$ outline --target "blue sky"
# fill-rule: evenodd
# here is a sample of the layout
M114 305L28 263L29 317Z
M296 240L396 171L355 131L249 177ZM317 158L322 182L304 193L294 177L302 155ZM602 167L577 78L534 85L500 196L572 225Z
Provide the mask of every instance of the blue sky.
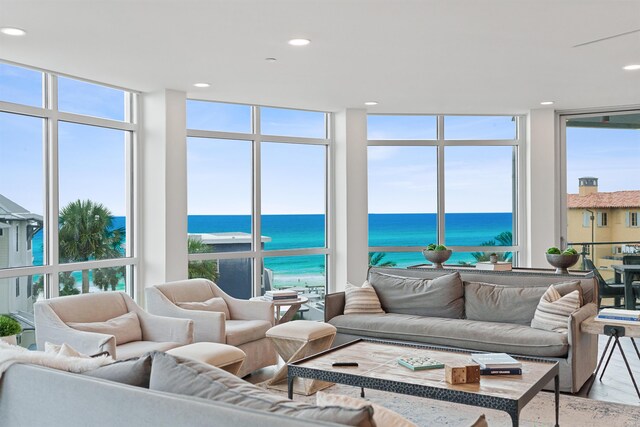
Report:
M125 214L124 132L66 123L60 123L60 206L79 198L90 198L105 204L116 216ZM188 143L189 214L247 214L251 213L252 161L251 144L246 141L190 139ZM369 210L376 213L419 212L436 212L436 151L434 147L395 147L369 148ZM446 212L511 212L512 147L445 147ZM264 142L262 149L263 214L324 213L325 147ZM577 192L577 178L586 175L599 177L601 191L640 189L640 182L637 178L640 162L640 132L635 130L569 128L567 135L567 179L569 192ZM41 119L0 112L0 193L38 214L43 212L43 132ZM124 93L118 90L61 77L59 81L59 106L60 110L118 120L124 120ZM188 101L187 123L190 128L246 133L251 133L251 106ZM326 130L323 113L262 107L261 112L262 134L324 138ZM369 139L436 139L436 116L369 116L368 131ZM510 117L446 116L445 121L445 137L449 139L510 139L515 137L515 126ZM36 106L42 105L42 82L40 72L0 64L0 100Z

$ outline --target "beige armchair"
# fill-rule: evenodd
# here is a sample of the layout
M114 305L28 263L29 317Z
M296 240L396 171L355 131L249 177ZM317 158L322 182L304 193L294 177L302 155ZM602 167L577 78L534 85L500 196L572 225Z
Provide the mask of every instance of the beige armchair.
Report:
M248 357L238 375L243 376L263 367L277 364L277 354L271 343L266 337L266 331L274 325L274 309L271 303L263 301L252 301L233 298L220 289L215 283L205 279L182 280L145 288L147 310L153 314L194 320L194 342L212 342L223 343L237 347L244 351ZM198 304L190 304L190 309L180 307L192 303L203 303L214 298L221 298L229 315L228 319L223 311L210 311L211 307L203 309L196 308Z
M188 344L193 343L193 321L152 315L142 310L127 294L120 292L105 292L55 298L37 302L34 307L37 346L39 350L44 350L45 341L57 344L66 343L82 353L94 354L106 351L115 359L125 359L139 356L148 351L156 350L163 351Z

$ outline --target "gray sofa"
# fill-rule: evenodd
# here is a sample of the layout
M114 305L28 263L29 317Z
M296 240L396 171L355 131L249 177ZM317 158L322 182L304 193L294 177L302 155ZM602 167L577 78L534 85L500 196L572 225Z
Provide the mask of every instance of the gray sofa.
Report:
M327 294L325 302L325 321L335 326L338 332L334 345L362 337L366 337L422 343L441 346L491 352L506 352L510 354L539 357L557 360L560 366L560 386L562 391L577 392L593 373L597 359L597 336L580 332L580 323L597 312L597 282L592 274L562 275L537 272L500 272L465 269L452 270L381 268L374 267L369 270L368 280L376 291L386 314L344 314L345 292ZM536 329L529 327L540 297L550 285L570 281L579 282L562 286L580 287L583 301L582 307L569 318L567 334ZM441 283L438 290L428 283L436 283L435 278ZM459 276L458 285L451 275L457 272Z
M74 374L33 365L17 364L10 367L0 378L0 424L4 427L30 427L37 426L60 427L94 427L133 426L140 427L185 426L194 427L227 426L296 427L301 425L301 419L193 397L151 390L78 374ZM316 426L339 426L333 423L305 420L303 425Z

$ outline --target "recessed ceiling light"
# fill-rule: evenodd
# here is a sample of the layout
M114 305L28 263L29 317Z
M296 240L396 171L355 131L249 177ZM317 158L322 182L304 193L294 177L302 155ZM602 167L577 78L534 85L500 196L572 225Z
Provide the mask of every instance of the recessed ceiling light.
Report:
M553 105L554 103L554 101L544 101L539 103L542 105Z
M630 65L624 66L623 69L628 71L639 70L640 70L640 64L632 64Z
M309 44L310 44L310 40L306 39L292 39L288 41L288 45L289 44L293 46L305 46Z
M270 62L276 62L277 60L277 59L272 57L269 57L265 58L265 61Z
M195 83L193 86L200 88L205 88L210 87L210 84L208 83Z
M365 105L370 106L378 105L378 102L374 101L368 101L364 103Z
M2 27L4 28L0 28L0 32L6 35L15 36L24 36L26 33L26 31L22 29L18 28L10 27Z

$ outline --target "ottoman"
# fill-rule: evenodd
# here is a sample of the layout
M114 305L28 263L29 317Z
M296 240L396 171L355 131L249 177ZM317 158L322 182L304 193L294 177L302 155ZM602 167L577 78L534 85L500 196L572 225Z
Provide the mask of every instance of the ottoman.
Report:
M268 387L280 390L287 390L287 378L288 368L287 363L291 363L325 350L329 349L336 335L336 328L330 324L312 321L298 320L277 325L269 329L266 333L266 337L270 339L279 354L286 362L268 383ZM331 383L301 378L294 378L294 393L309 395L332 385Z
M218 343L204 342L198 342L168 350L166 353L175 356L196 361L218 367L235 375L238 373L246 357L245 353L238 348L230 345Z

